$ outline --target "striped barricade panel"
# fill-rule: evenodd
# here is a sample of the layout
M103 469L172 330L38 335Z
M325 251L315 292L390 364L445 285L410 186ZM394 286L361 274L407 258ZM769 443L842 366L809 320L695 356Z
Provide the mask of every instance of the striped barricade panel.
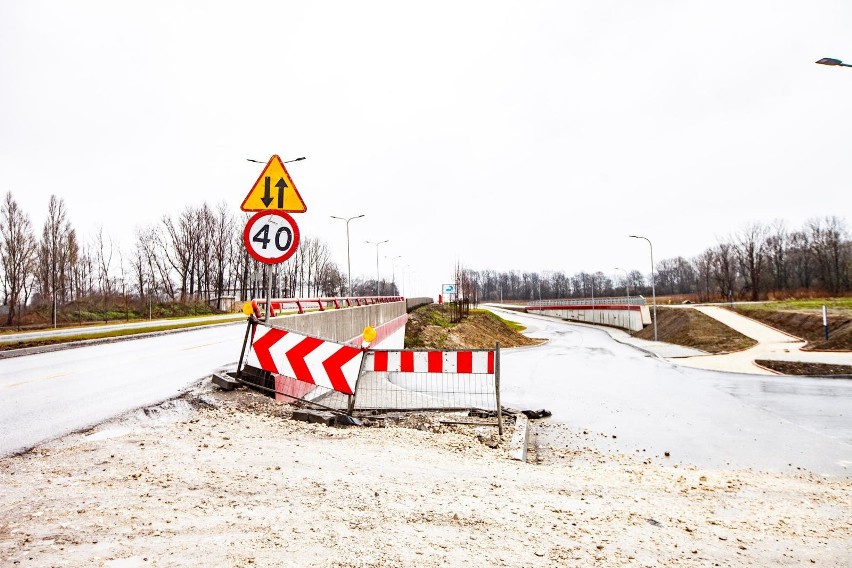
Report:
M282 329L259 325L253 338L246 364L283 377L288 377L346 394L354 393L364 352L357 348Z
M368 351L364 366L364 371L389 372L437 373L472 374L493 374L495 352L491 350L485 351L399 351Z
M451 410L474 409L495 410L497 406L497 378L495 372L498 354L496 350L465 350L451 351L373 350L366 352L355 398L355 408L365 410L387 409L402 410Z

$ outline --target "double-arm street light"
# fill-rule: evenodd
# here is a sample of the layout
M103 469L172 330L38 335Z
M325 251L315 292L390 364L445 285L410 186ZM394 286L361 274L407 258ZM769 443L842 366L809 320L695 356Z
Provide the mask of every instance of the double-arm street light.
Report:
M268 162L256 160L255 159L247 158L246 160L250 162L262 164L266 164ZM303 157L298 158L286 161L281 162L283 163L290 163L298 161L304 160L307 158Z
M657 312L656 308L655 285L654 271L653 248L651 241L647 237L634 235L629 235L630 238L645 239L648 243L650 248L651 268L651 281L652 287L653 309L654 340L658 341L657 326Z
M372 244L376 246L376 266L377 270L376 289L376 295L380 297L379 270L379 245L389 242L389 238L385 240L376 242L372 241L365 241L369 244Z
M355 219L364 217L366 215L362 214L352 217L348 218L344 218L332 215L331 218L345 221L346 227L347 251L347 258L348 280L348 296L352 296L351 268L350 253L349 225L350 221Z

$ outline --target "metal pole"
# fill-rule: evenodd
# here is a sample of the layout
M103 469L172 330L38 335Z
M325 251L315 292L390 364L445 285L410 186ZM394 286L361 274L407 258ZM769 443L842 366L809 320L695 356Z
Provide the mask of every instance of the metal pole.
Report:
M344 218L336 216L331 216L331 218L345 221L346 225L347 253L348 284L348 296L352 296L351 268L350 245L350 241L349 222L352 220L364 217L366 215L362 214L352 217L348 218Z
M594 275L592 275L591 280L591 289L592 311L592 322L594 325L595 321L595 311L594 290Z
M269 322L271 307L272 281L271 283L271 265L265 265L265 274L267 282L266 304L266 308L264 320L267 324Z
M347 218L346 223L347 251L347 259L348 281L348 296L351 297L352 295L351 266L350 253L350 240L349 225L349 221Z
M828 341L829 339L829 330L827 318L827 310L825 305L823 305L822 308L823 323L824 327L825 340Z
M376 266L377 270L376 291L376 296L380 296L379 271L379 245L390 241L387 239L379 242L367 241L367 243L376 245Z
M654 270L653 251L653 247L651 241L646 237L634 235L630 235L631 238L638 238L646 240L648 243L650 248L651 270L652 297L653 299L653 314L654 336L654 341L658 341L657 324L657 311L656 307L655 284Z
M237 367L236 378L239 379L241 378L243 362L246 347L249 338L249 334L251 330L253 325L256 325L256 320L255 322L253 313L248 320L247 327Z
M495 348L495 380L496 400L498 424L498 431L501 439L503 435L503 429L502 412L500 392L500 343L497 341Z

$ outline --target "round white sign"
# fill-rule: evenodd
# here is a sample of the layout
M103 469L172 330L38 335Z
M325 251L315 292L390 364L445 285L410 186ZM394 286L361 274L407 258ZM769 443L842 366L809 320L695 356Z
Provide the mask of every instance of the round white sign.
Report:
M298 227L294 219L287 212L275 210L258 212L249 219L244 230L244 244L253 258L265 264L276 264L284 261L294 254L298 246L300 236Z

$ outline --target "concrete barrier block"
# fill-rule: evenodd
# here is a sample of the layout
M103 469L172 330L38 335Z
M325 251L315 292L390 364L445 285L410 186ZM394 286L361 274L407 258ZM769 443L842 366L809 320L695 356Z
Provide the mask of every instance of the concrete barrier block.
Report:
M237 381L229 376L217 373L214 373L211 378L213 384L225 390L232 390L240 384Z
M335 423L336 416L333 412L305 410L295 410L292 415L292 419L311 423L318 423L330 426Z

